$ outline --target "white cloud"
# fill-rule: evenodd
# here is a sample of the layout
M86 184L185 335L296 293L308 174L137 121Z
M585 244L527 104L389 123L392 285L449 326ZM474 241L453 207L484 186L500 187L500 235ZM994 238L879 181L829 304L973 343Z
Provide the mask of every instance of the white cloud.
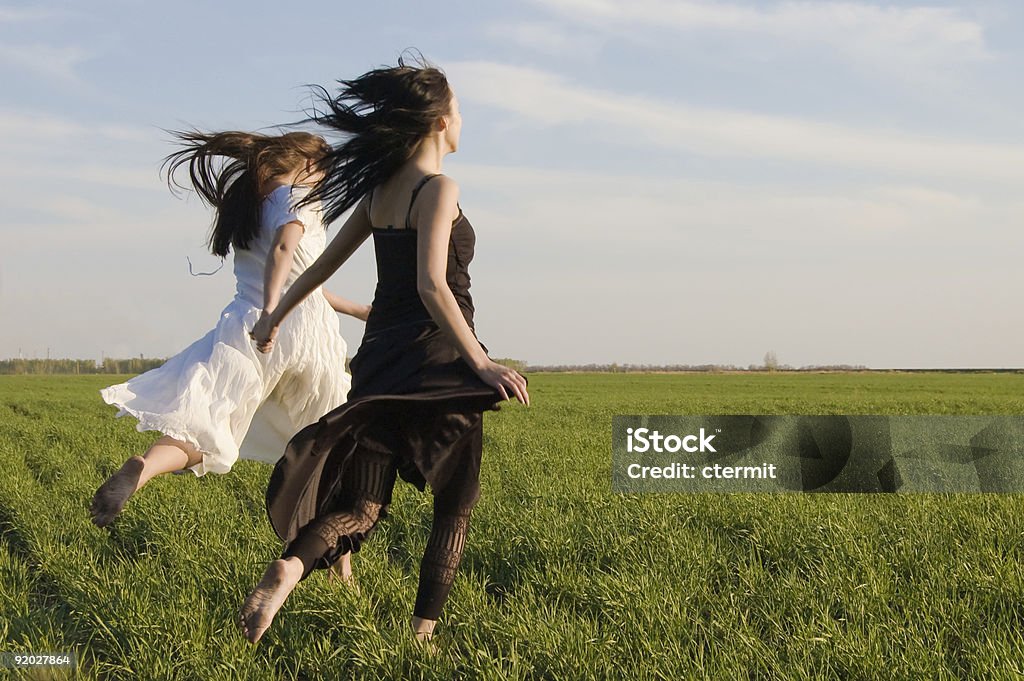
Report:
M17 7L0 7L0 23L16 23L49 19L58 16L63 14L52 9L43 8Z
M457 62L446 66L459 97L514 113L518 123L539 126L587 125L599 142L627 139L631 143L713 157L749 159L762 158L825 166L862 168L900 176L953 178L963 181L998 182L1019 185L1024 183L1024 147L929 137L901 131L861 128L810 119L690 106L677 101L638 97L576 85L555 74L539 70L488 62Z
M20 111L0 108L0 154L6 160L20 158L22 162L51 152L57 152L65 160L72 156L78 148L86 148L98 142L130 145L134 147L140 144L156 144L164 133L156 128L148 128L137 126L82 122L39 111Z
M700 0L636 0L626 3L613 0L544 0L540 5L575 22L582 21L610 32L620 33L625 29L667 29L677 31L716 31L762 35L787 41L825 45L854 60L889 66L919 65L988 59L991 55L985 42L983 26L954 8L923 6L900 7L882 6L860 2L823 2L795 1L749 4Z
M80 197L58 194L39 204L39 212L58 218L61 223L69 223L75 225L85 225L94 228L110 225L119 220L124 220L124 214L113 207Z
M81 188L80 184L135 190L165 190L166 186L159 174L160 143L158 130L139 127L107 124L92 125L44 113L0 110L0 177L4 180L9 191L15 186L20 198L42 186L48 187L46 194L51 197L57 182L64 190Z
M477 231L474 288L481 337L497 353L538 362L758 362L769 347L777 350L784 361L799 364L842 362L884 366L995 366L1020 364L1014 342L1024 323L1012 300L1024 281L1014 255L1024 248L1024 200L1010 193L941 190L921 183L812 190L808 187L615 174L617 170L591 172L465 164L453 159L446 171L462 185L462 205ZM688 322L700 317L702 327L695 334ZM520 321L511 329L505 325L510 314ZM992 309L1009 311L996 320Z
M967 191L951 192L920 184L881 184L816 191L798 186L764 185L658 176L637 176L597 172L574 172L536 168L451 163L453 175L463 186L464 204L471 207L474 196L487 195L488 217L510 228L500 238L576 245L585 239L592 247L608 246L607 256L614 258L641 234L647 239L669 245L683 238L693 245L709 244L737 246L737 235L760 235L780 245L810 238L822 245L877 241L910 243L924 235L936 246L980 238L1004 248L1017 244L1024 246L1024 238L1017 226L1024 213L1024 201L997 195L981 195Z
M0 176L10 179L19 178L72 181L124 189L141 190L156 190L167 191L167 185L161 177L155 164L151 167L134 167L109 164L89 163L63 165L55 164L22 164L16 167L9 167L0 162Z
M557 56L591 58L595 57L600 45L594 36L571 30L554 22L503 22L487 26L484 30L487 35L502 42L509 42L539 52Z
M56 80L65 84L82 85L76 68L92 55L78 47L57 47L41 44L27 44L19 45L5 44L0 46L0 62L13 67L17 70L42 77Z

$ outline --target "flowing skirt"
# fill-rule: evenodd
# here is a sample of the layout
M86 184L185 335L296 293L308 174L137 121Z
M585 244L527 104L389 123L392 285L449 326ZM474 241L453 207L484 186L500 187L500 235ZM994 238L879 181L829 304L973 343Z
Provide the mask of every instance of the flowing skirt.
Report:
M339 332L338 317L318 290L297 307L282 324L272 353L259 353L248 334L260 316L261 307L238 296L224 309L216 328L156 369L100 391L104 401L119 408L118 416L129 414L138 419L138 431L157 431L191 445L203 453L202 461L189 469L196 475L228 472L239 457L273 464L280 458L291 435L345 402L351 379L344 367L347 347Z
M390 460L402 478L423 490L428 484L435 492L458 480L460 498L476 502L482 442L482 411L499 409L501 394L481 380L461 358L456 348L434 322L422 322L394 328L367 338L350 364L353 380L348 402L294 435L272 473L266 496L268 517L275 531L284 542L292 542L301 529L318 517L332 511L331 504L354 458ZM357 550L365 535L349 538L344 547Z

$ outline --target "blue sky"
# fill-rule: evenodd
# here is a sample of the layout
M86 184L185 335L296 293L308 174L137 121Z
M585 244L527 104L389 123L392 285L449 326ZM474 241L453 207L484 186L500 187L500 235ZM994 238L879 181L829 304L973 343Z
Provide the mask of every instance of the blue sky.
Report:
M552 0L514 3L302 3L303 14L278 3L0 3L0 167L3 217L0 221L0 356L168 356L209 330L234 291L229 266L213 277L189 277L186 256L204 270L218 264L202 248L210 216L197 200L172 197L158 173L160 159L172 149L163 128L255 129L295 120L308 98L303 83L327 84L394 60L412 45L446 70L463 106L463 144L444 169L462 185L462 204L479 234L474 279L478 331L493 353L539 363L759 363L768 349L789 365L844 363L884 367L1020 367L1024 316L1020 302L1024 216L1024 89L1020 85L1024 7L1014 2L930 3ZM330 281L332 290L369 301L375 276L369 244ZM354 354L363 326L344 317L342 330Z

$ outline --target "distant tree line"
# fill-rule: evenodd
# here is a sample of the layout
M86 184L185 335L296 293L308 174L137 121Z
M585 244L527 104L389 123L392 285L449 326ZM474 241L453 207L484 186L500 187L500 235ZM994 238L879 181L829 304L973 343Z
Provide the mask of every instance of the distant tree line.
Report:
M679 364L664 365L646 364L613 364L557 365L526 365L525 372L600 372L623 373L668 372L710 372L781 371L804 372L814 372L833 371L837 372L866 371L870 370L867 366L842 364L832 365L808 365L797 368L786 364L766 365L758 365L752 364L745 367L728 364L703 364L699 365Z
M843 364L829 365L808 365L797 368L787 364L780 363L774 350L768 350L761 365L751 364L745 367L729 364L702 364L698 365L682 364L663 365L645 364L617 364L557 365L534 365L525 367L526 371L539 372L601 372L624 373L664 372L760 372L764 371L773 372L777 371L800 372L832 372L869 371L868 366Z
M524 372L530 369L525 361L509 358L492 358L495 362L509 367L519 372Z
M861 371L869 369L862 365L810 365L797 368L783 364L751 365L744 367L728 364L703 364L699 365L679 364L666 365L644 364L589 364L531 365L524 361L510 358L496 358L495 361L522 372L602 372L625 373L662 372L727 372L750 371ZM89 359L14 359L0 360L0 375L29 374L139 374L162 365L167 360L160 358L139 358L126 359L106 358L100 361Z
M524 373L565 372L640 373L663 372L703 372L707 373L776 371L791 372L838 372L875 371L864 365L837 364L827 365L807 365L799 367L769 361L763 365L752 364L744 367L730 364L617 364L586 364L532 365L522 360L507 358L498 358L494 360ZM14 359L0 360L0 375L29 374L139 374L162 365L166 359L140 357L128 359L105 358L100 362L90 359ZM962 373L977 372L1021 372L1019 368L993 369L899 369L894 371L917 371Z
M101 362L91 359L16 359L0 360L0 375L33 374L132 374L144 372L163 364L165 359L139 357L139 358L124 359L104 358Z

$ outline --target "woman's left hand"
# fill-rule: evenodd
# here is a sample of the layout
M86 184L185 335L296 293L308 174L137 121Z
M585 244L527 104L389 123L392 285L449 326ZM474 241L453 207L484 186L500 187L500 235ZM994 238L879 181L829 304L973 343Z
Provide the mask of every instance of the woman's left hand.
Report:
M516 371L506 366L497 363L487 358L485 366L475 371L483 381L497 390L507 402L513 396L524 405L529 406L530 402L526 379Z

